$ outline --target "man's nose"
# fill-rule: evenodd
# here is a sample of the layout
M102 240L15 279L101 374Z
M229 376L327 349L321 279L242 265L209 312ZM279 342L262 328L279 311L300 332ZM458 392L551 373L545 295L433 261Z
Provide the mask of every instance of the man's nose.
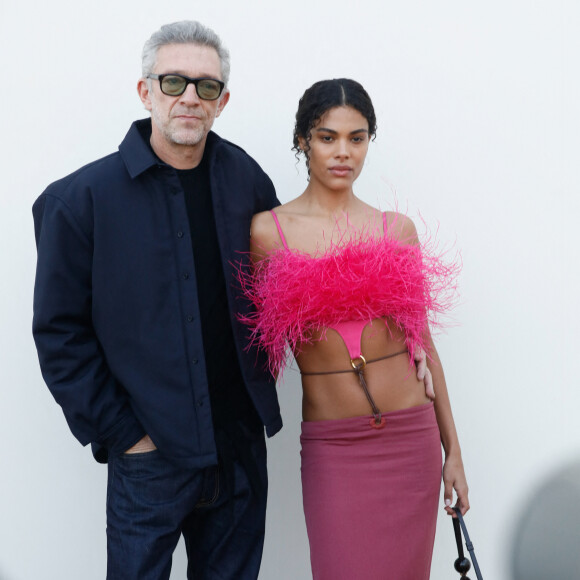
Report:
M199 95L198 97L196 87L193 83L189 83L186 87L185 91L180 97L180 101L184 103L191 104L198 104L200 101Z

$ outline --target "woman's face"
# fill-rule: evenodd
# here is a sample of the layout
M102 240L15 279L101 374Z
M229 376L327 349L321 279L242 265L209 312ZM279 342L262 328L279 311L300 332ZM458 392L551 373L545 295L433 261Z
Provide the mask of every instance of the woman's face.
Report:
M346 106L340 106L327 110L311 130L311 138L308 144L310 148L307 152L310 169L310 184L334 190L352 189L352 185L362 170L369 143L369 127L368 122L362 114L354 108ZM302 137L299 141L302 150L307 149L306 142Z

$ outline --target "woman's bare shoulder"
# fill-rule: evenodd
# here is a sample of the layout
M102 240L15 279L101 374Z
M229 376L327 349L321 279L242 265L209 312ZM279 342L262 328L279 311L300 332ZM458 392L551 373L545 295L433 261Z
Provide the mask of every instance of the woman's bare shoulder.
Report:
M266 235L269 233L276 232L276 227L272 212L268 210L255 214L252 219L251 224L251 237L255 236Z
M294 216L298 216L303 215L308 212L300 195L290 201L278 206L273 210L279 218L281 215L283 220L291 219Z
M398 212L385 211L388 232L389 234L402 242L410 244L418 244L418 239L417 230L413 220L406 215Z
M283 245L275 222L274 217L270 211L265 211L254 215L252 219L250 230L250 248L252 256L254 260L260 260L273 250L277 249Z

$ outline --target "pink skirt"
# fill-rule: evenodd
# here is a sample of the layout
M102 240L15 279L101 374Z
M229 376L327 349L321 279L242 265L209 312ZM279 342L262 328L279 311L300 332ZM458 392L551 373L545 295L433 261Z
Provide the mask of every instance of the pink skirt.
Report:
M370 426L371 416L302 423L301 443L303 502L310 547L313 580L429 580L441 480L442 462L440 436L432 402L424 405L383 414L387 423L379 430Z

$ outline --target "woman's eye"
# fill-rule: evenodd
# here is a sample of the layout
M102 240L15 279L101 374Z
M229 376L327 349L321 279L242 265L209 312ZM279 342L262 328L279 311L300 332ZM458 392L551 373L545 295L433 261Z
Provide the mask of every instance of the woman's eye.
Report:
M332 142L333 138L331 136L325 135L327 136L322 136L321 138L323 142L328 142L326 143Z

